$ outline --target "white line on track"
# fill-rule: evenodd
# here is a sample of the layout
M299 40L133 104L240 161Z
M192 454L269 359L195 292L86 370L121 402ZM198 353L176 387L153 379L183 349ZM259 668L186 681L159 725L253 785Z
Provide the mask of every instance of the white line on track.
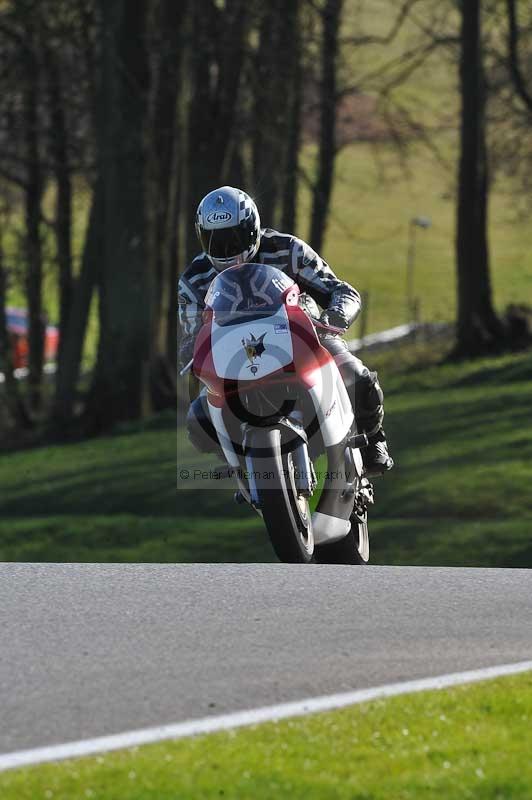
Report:
M125 732L118 734L9 753L0 756L0 771L48 762L80 757L174 739L182 738L268 722L346 707L378 699L428 690L439 689L532 671L532 660L515 663L385 685L342 693L315 697L302 700L194 720Z

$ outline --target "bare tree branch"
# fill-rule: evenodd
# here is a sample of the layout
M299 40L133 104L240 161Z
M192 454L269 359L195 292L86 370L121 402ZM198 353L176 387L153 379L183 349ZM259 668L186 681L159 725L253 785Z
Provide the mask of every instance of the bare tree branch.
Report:
M358 46L370 44L387 44L391 43L400 31L411 10L421 0L404 0L404 1L388 33L384 36L372 35L349 37L342 38L340 41L341 46L348 45L353 45Z
M436 130L441 130L441 126L430 127L416 120L406 106L402 104L392 95L385 91L382 98L382 112L394 134L394 138L402 138L402 131L397 127L396 119L400 120L403 124L404 129L412 134L427 147L437 161L446 169L450 169L450 164L445 158L441 150L432 138L430 134Z
M460 36L456 33L451 33L447 32L447 25L449 16L452 10L452 3L442 7L442 13L434 15L429 19L423 11L421 15L411 14L411 21L422 33L432 41L436 42L444 46L454 47L460 45ZM453 31L455 28L454 24L450 25Z
M337 100L350 94L359 94L361 86L369 87L371 82L392 73L388 83L382 86L382 91L386 92L400 84L410 77L442 43L437 36L423 47L416 46L404 52L399 56L389 61L374 71L360 77L356 85L346 87L337 94ZM403 67L400 71L394 74L394 70Z

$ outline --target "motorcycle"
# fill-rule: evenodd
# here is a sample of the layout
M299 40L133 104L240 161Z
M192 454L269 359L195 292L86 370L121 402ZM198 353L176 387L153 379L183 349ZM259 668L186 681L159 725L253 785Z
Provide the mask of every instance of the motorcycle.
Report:
M203 324L198 335L191 364L192 372L202 385L210 420L230 474L237 482L236 502L249 504L262 518L277 557L283 562L365 564L369 562L368 506L373 503L373 487L364 474L360 449L368 444L366 436L357 432L351 403L335 360L320 343L320 334L341 334L339 330L313 320L300 304L300 289L284 272L267 265L249 263L226 269L212 281L206 297Z

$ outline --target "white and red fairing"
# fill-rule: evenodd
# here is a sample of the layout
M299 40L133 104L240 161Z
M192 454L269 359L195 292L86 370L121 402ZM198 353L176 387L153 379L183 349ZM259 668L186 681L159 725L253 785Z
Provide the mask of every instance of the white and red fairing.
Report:
M329 352L321 346L312 322L298 304L299 289L295 284L284 293L284 302L272 315L230 325L218 326L210 308L205 311L205 322L197 337L194 353L193 371L197 378L207 387L209 408L214 426L221 434L222 444L228 440L222 414L228 397L233 394L248 392L256 387L266 391L268 385L292 383L299 384L311 395L325 446L331 447L339 443L349 434L353 421L352 407L337 366ZM247 342L262 342L264 349L256 356L251 358L246 347ZM223 446L226 457L233 466L239 465L236 455Z

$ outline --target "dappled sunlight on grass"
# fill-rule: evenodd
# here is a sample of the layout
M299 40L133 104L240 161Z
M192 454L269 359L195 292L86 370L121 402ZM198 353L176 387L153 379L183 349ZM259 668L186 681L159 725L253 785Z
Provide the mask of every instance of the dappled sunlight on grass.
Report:
M397 466L389 475L375 480L376 504L370 515L372 563L492 566L532 566L530 490L532 383L529 379L531 356L526 353L473 362L435 366L408 368L407 372L386 369L387 353L366 360L379 369L386 396L386 429ZM176 491L176 436L173 413L140 425L123 425L109 437L9 454L0 465L0 559L30 561L275 561L262 521L247 507L234 506L232 481L189 480ZM195 453L182 433L179 438L180 464L209 470L217 459ZM415 363L416 345L394 351L395 362Z
M529 800L532 783L532 762L530 758L532 710L532 678L530 674L486 683L381 700L337 711L174 742L169 742L98 756L0 774L0 789L3 800L28 800L41 797L57 800L124 800L189 800L226 797L232 800L284 798L354 800L468 800Z
M377 504L372 522L372 563L400 563L493 566L532 566L530 487L532 452L532 408L531 354L519 354L476 362L446 365L419 371L412 379L407 375L391 375L386 424L397 466L390 476L376 485Z
M236 507L232 501L233 488L230 482L213 490L206 481L198 481L191 491L176 491L175 416L169 414L153 420L147 425L122 425L114 435L63 446L54 446L10 454L0 464L0 480L3 490L0 500L0 560L29 561L272 561L274 556L259 519L247 509ZM188 464L207 467L211 459L194 453L188 442L182 442Z

